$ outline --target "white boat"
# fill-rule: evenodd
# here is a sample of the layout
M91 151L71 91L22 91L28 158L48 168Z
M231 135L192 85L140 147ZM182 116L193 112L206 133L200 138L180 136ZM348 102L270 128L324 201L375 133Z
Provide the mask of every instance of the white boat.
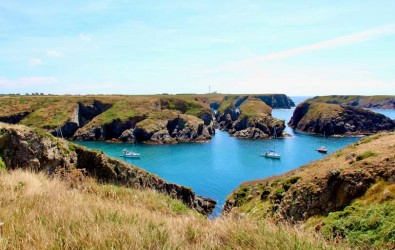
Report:
M262 157L276 159L280 159L281 155L275 152L275 144L273 140L273 149L261 154L260 156ZM276 128L274 128L274 139L276 139Z
M270 150L267 152L260 155L263 157L276 159L280 159L281 155L280 157L280 154L274 152L276 151Z
M132 152L127 151L129 150L124 149L122 153L122 155L120 155L121 157L132 158L138 158L140 157L140 153Z

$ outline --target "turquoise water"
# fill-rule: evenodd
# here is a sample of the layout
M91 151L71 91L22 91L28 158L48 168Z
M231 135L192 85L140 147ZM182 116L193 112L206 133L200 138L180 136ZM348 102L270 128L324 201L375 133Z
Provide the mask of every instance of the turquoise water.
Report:
M139 159L123 159L127 162L142 168L161 177L165 180L190 187L199 195L206 196L218 201L214 216L220 212L226 197L242 182L281 174L315 160L325 157L325 155L318 153L315 149L323 145L327 147L330 153L360 139L355 137L349 138L336 138L307 135L298 133L287 127L285 131L294 137L290 138L271 140L249 140L230 137L227 132L217 131L211 142L203 143L185 143L173 145L115 144L103 142L79 142L89 148L103 150L107 155L117 158L122 159L119 155L124 148L141 153L142 157ZM258 155L274 147L273 142L277 152L281 154L281 160L263 158ZM273 110L273 116L288 122L294 110ZM395 115L395 111L391 111L391 115Z

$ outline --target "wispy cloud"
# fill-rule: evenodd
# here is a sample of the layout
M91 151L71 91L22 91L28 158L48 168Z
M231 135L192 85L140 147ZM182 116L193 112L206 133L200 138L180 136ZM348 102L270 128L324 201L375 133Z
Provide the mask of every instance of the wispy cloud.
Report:
M294 48L273 53L256 57L252 59L241 61L241 63L258 62L277 60L294 56L302 54L308 52L328 49L343 46L364 42L365 41L377 39L384 36L395 33L395 24L390 24L392 25L388 25L375 28L360 32L331 39L300 47Z
M50 50L47 51L47 56L52 57L58 57L62 56L62 52L58 50L54 49Z
M30 65L33 66L37 66L42 65L43 62L42 61L40 58L32 58L29 62Z
M89 42L91 41L91 37L89 35L82 33L78 35L80 36L79 37L82 41Z

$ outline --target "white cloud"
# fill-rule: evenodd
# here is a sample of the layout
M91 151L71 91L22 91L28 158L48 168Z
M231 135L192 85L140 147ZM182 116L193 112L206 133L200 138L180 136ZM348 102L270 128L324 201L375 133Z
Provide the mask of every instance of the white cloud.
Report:
M379 27L361 32L351 34L331 39L308 45L291 49L286 50L273 53L261 56L248 60L249 61L259 62L277 60L294 56L307 52L312 51L323 50L332 48L342 46L363 42L365 41L377 39L383 36L395 33L395 24L388 25Z
M34 58L30 60L29 63L31 66L37 66L42 65L43 62L42 61L40 58Z
M58 50L54 49L50 50L47 51L47 56L52 57L58 57L62 56L62 52Z
M80 36L79 37L82 41L89 42L91 41L91 39L89 35L82 33L78 35Z

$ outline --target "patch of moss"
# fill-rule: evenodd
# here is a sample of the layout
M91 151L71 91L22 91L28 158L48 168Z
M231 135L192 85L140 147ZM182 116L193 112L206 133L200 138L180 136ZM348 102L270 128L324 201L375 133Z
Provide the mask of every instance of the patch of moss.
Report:
M365 151L364 153L357 155L356 160L359 161L360 161L373 156L377 156L378 154L375 152L369 151Z
M1 156L0 154L0 171L2 172L6 170L6 165Z

